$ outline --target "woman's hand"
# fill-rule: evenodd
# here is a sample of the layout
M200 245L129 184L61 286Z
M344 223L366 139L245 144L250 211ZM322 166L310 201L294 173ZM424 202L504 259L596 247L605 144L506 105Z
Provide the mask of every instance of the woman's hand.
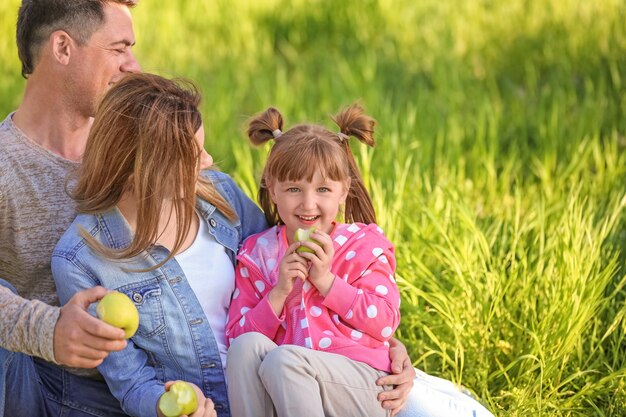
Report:
M404 345L396 339L389 339L390 347L389 357L390 355L392 372L389 376L382 377L377 380L377 385L392 385L393 389L389 391L384 391L378 395L378 400L382 402L382 407L391 411L391 416L395 416L402 408L405 404L412 388L416 374Z
M336 277L330 271L334 256L334 248L331 236L321 231L317 230L311 233L310 238L318 242L305 241L301 242L302 246L310 249L314 252L301 252L300 256L310 262L310 267L308 272L308 276L311 284L316 287L319 292L324 296L329 292Z
M214 407L214 405L211 399L204 396L204 394L200 388L194 384L188 382L189 385L191 385L195 392L198 400L198 407L195 412L189 415L182 415L179 417L217 417L217 413ZM165 383L165 388L167 392L171 386L177 381L169 381ZM157 408L159 417L164 417L158 406Z

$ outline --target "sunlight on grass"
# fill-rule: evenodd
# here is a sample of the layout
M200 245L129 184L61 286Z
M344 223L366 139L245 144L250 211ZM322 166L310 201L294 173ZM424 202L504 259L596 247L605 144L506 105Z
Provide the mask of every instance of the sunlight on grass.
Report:
M403 0L330 1L276 0L257 2L251 0L141 1L134 13L138 43L135 51L145 71L194 78L204 93L203 112L206 123L207 147L222 170L232 174L248 195L255 196L267 148L252 149L245 138L245 124L249 117L273 104L284 113L286 127L309 120L336 129L328 116L357 99L378 122L375 149L353 142L352 147L373 198L380 225L396 245L403 317L397 335L407 346L416 367L466 386L499 416L623 416L626 409L626 144L626 3L620 0L407 1ZM17 0L0 3L0 25L2 29L0 91L4 115L18 105L23 85L13 39Z

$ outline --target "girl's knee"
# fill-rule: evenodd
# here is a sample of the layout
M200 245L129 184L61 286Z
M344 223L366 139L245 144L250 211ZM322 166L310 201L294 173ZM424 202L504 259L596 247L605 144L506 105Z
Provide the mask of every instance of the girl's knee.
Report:
M276 347L275 343L261 333L251 332L241 335L232 341L227 353L227 364L235 366L248 366L248 364L259 363L266 356L267 352Z
M301 369L306 367L306 360L301 354L300 350L303 349L298 346L292 345L281 345L267 353L259 369L259 373L261 376L265 373L274 374L274 375L289 372L290 369Z

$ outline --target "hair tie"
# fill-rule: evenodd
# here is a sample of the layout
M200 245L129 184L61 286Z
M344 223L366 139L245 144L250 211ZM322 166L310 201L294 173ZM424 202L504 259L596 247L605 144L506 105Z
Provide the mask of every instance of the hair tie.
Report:
M278 139L281 135L282 137L282 131L279 129L274 129L276 130L272 131L272 134L275 139Z
M349 139L350 136L345 134L342 132L338 132L337 135L339 138L341 142L343 142Z

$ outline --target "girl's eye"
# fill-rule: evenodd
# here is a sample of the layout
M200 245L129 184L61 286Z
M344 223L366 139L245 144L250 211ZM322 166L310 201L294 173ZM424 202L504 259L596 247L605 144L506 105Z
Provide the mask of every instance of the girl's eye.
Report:
M318 192L322 192L323 193L328 192L331 190L327 187L320 187L319 189L318 187Z
M291 187L287 189L288 192L292 192L294 193L299 191L299 188L295 187Z

